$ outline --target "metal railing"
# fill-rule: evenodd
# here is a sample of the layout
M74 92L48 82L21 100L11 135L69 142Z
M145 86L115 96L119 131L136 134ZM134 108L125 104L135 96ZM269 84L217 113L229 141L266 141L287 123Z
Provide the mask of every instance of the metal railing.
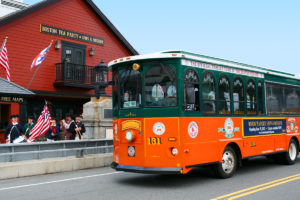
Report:
M27 143L15 144L0 144L0 163L7 162L12 162L30 160L36 160L48 158L67 157L74 156L78 157L82 157L86 155L95 154L111 153L113 150L113 140L102 139L100 140L92 140L68 141L46 142Z
M91 66L75 64L65 62L67 63L57 63L56 66L56 77L55 84L64 84L62 83L68 84L72 84L79 87L82 86L88 87L92 87L96 84L97 84L96 70L95 66Z

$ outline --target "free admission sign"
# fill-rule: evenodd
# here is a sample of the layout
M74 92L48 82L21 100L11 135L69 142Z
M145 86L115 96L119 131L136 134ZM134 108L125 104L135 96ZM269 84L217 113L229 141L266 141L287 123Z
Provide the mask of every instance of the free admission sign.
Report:
M284 118L261 119L252 119L254 118L249 119L245 118L247 119L243 119L243 131L244 137L250 137L259 136L272 135L285 134L286 132L286 119Z

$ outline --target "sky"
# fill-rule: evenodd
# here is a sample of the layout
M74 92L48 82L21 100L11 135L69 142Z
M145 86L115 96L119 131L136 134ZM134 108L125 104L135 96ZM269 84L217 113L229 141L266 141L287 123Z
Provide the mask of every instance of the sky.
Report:
M291 73L300 74L300 64L299 60L300 56L300 0L153 0L149 1L143 0L94 0L94 2L123 35L140 54L152 53L165 50L183 50L195 53L253 65L270 68ZM38 0L25 0L23 2L31 5L40 1Z

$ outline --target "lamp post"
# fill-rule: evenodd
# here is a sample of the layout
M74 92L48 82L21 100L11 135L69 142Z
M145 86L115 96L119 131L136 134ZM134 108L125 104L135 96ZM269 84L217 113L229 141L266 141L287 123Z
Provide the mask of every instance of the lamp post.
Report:
M95 87L94 85L95 92L95 96L98 100L101 96L107 97L105 96L109 96L105 93L105 89L108 85L108 68L106 64L101 60L100 64L96 65L94 69L95 70L94 77L94 81Z

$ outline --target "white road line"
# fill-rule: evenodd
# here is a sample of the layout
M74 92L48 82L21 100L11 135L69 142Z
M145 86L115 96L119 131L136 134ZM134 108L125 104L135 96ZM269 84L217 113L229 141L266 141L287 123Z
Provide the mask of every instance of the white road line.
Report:
M91 178L103 176L113 175L115 174L122 173L124 172L113 172L111 173L99 174L87 176L78 177L74 178L58 180L54 181L45 182L30 184L17 186L2 188L0 188L0 191L7 190L23 188L29 187L42 185L49 184L64 182L77 180Z

